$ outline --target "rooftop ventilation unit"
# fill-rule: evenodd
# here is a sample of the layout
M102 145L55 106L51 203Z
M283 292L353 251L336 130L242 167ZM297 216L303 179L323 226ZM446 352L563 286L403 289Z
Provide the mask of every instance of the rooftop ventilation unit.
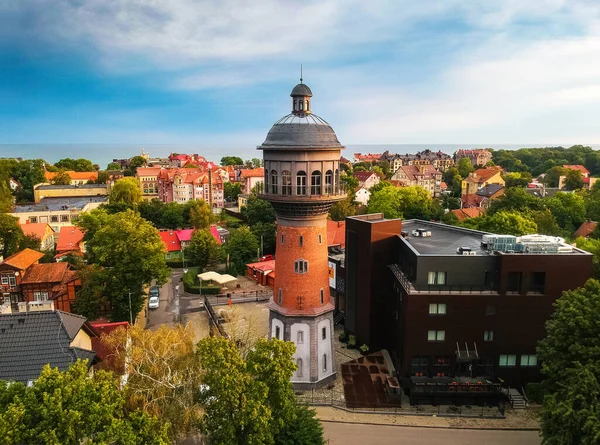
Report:
M476 254L475 250L474 252L470 247L458 247L457 249L457 253L460 255L471 256L475 256Z
M432 236L431 231L421 228L417 228L419 229L415 229L411 232L412 236L419 237L430 237Z

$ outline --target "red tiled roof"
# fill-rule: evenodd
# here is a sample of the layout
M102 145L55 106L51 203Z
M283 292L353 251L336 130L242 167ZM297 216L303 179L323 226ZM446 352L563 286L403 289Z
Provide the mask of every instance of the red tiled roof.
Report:
M25 224L20 224L23 231L24 235L37 238L40 240L43 240L46 234L47 227L48 229L49 227L52 233L55 231L46 223L29 223Z
M478 207L469 207L467 208L452 210L452 211L457 217L461 221L466 219L473 218L481 216L485 213L485 209Z
M184 229L182 230L178 230L176 231L176 235L180 242L188 242L190 241L194 231L194 229Z
M241 172L241 176L245 178L252 177L264 177L264 169L265 168L261 167L260 168L250 169L242 169Z
M26 272L21 283L26 284L53 283L62 283L69 266L69 264L65 262L60 262L58 263L51 263L35 264L29 267Z
M5 264L11 266L20 270L25 270L33 264L39 261L39 260L45 255L37 251L27 248L22 251L16 253L10 256L4 260L2 264Z
M251 267L264 272L265 271L270 271L275 270L275 260L268 260L268 261L252 263L246 264L247 267Z
M358 172L354 172L354 176L359 182L363 182L370 178L373 175L379 176L376 173L368 171L356 171Z
M181 244L179 240L175 231L160 231L159 234L168 252L177 251L181 251Z
M213 224L213 225L210 226L210 231L213 236L218 244L222 244L221 238L219 232L218 234L218 230L217 226Z
M81 250L80 244L83 239L84 235L78 227L74 226L62 226L60 230L57 243L56 251L57 253L69 251L76 251Z
M446 183L442 181L440 185L440 187L442 190L446 190L448 187Z
M476 181L480 182L484 182L486 181L501 171L499 168L484 168L475 170L469 177L473 179L473 175L477 175Z
M595 229L598 223L593 221L585 221L576 231L574 235L575 238L582 237L588 237Z
M141 176L158 176L158 175L161 171L161 167L138 167L136 171L138 177Z
M97 180L98 176L98 172L85 172L65 171L69 175L72 180L89 180L93 181ZM59 172L49 172L45 171L45 179L49 180L53 179Z
M581 172L583 176L584 173L585 174L589 175L590 172L582 165L562 165L563 168L571 170L577 170Z
M405 187L406 185L403 181L395 180L389 180L390 184L395 187Z
M345 246L345 221L337 221L327 220L327 240L328 246L341 246L343 249Z

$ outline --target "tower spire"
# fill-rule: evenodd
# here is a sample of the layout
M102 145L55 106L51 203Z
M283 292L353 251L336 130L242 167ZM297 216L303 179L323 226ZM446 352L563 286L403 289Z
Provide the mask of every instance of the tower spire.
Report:
M302 63L301 65L301 71L300 82L302 85L303 81L303 77L302 68Z

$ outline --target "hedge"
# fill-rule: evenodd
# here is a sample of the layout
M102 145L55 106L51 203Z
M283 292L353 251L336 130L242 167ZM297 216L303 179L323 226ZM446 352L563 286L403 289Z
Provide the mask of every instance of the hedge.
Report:
M196 294L200 294L200 286L197 279L198 271L198 267L191 267L188 271L183 277L183 283L185 292L190 293ZM220 294L222 289L218 286L202 286L202 294L213 295Z

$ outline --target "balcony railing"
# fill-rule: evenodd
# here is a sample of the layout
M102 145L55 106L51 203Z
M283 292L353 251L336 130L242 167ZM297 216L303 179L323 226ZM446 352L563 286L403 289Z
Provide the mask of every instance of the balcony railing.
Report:
M270 198L293 199L321 199L345 197L348 193L347 185L344 183L319 186L301 185L279 185L259 183L254 187L257 193Z
M400 268L399 264L393 264L388 266L407 294L413 295L428 294L470 294L493 295L498 295L499 293L497 288L493 286L468 286L446 285L423 285L415 286Z

